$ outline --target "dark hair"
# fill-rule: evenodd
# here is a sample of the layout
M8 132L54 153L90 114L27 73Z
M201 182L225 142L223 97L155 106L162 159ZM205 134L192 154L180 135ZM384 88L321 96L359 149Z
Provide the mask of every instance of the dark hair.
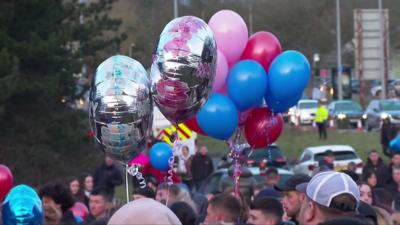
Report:
M239 216L241 212L241 205L239 200L235 197L230 194L226 193L222 193L222 194L215 195L209 202L209 206L215 209L219 209L226 213L225 216L231 221L224 221L227 222L237 222L239 218Z
M80 190L81 188L84 193L85 190L85 181L87 177L92 177L93 179L93 175L92 175L89 173L83 173L80 177L80 183L81 187Z
M376 175L375 176L377 179L377 175L376 173L373 169L369 169L367 170L366 170L364 175L363 177L363 181L367 182L368 178L372 176L372 175Z
M357 218L363 219L366 221L370 220L376 225L378 224L377 219L377 215L373 207L368 204L361 201L359 202L358 211L359 217Z
M185 202L183 202L179 201L181 202L176 202L171 205L170 208L172 212L176 215L183 225L195 225L196 223L196 214L194 210L190 205Z
M271 197L263 197L259 198L256 198L253 203L252 205L252 209L261 210L264 215L272 216L275 220L277 225L278 224L279 224L284 213L284 211L281 202L275 198Z
M391 208L393 200L392 194L386 189L384 188L375 188L372 190L373 194L373 205L380 207L384 209L390 213L392 213L392 209Z
M61 205L61 210L62 208L63 213L73 206L74 202L74 201L73 197L69 189L63 185L59 183L49 183L45 185L39 190L39 194L40 198L47 197L52 199L57 204Z
M271 167L267 169L265 175L268 176L273 174L278 175L279 174L278 171L275 167Z
M377 153L379 152L375 149L371 149L368 154L369 155L372 153Z
M367 224L363 222L359 219L354 218L350 217L338 217L340 218L335 218L327 220L324 222L317 224L320 225L365 225Z
M112 199L110 190L108 188L101 186L97 186L99 187L95 187L91 193L91 196L97 196L99 195L103 197L103 198L106 202L110 202Z
M137 188L133 189L132 194L136 194L141 195L145 197L154 199L156 195L155 192L149 187L147 186L143 188Z
M338 216L354 216L356 212L357 206L357 200L352 195L345 193L337 195L332 199L329 207L323 206L317 203L315 203L325 217L325 219L328 219L335 218Z
M180 189L178 185L176 184L168 185L168 183L163 183L158 186L157 191L160 190L168 190L169 193L175 196L178 196L179 192L180 194Z

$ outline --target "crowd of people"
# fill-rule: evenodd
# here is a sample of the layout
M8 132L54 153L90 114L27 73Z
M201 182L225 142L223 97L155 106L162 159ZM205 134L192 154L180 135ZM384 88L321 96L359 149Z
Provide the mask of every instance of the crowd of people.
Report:
M223 161L219 166L228 168L228 175L219 181L219 190L211 193L200 191L207 177L214 171L213 162L207 152L207 148L202 146L195 155L190 155L187 147L183 147L181 155L175 159L175 170L178 182L171 184L164 182L151 174L145 174L146 187L139 187L135 179L129 203L117 201L114 195L116 186L123 184L123 173L110 157L106 157L93 174L83 174L80 178L72 177L65 183L60 182L48 183L38 189L38 194L42 201L46 225L86 224L90 225L113 224L144 224L225 225L229 224L276 225L337 225L341 224L388 225L400 224L400 153L391 154L390 164L386 165L376 150L371 150L361 175L357 174L354 165L350 165L348 170L338 172L333 169L334 156L330 150L326 152L313 176L295 174L282 183L277 168L269 167L264 174L265 181L258 183L247 167L243 166L239 186L239 193L235 192L233 170L229 163ZM73 212L73 206L78 201L87 207L88 215L78 219Z

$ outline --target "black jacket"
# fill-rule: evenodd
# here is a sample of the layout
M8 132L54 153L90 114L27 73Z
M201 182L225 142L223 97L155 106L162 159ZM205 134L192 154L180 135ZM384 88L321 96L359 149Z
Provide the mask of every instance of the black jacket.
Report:
M202 155L198 153L193 157L191 166L192 176L194 181L202 181L206 179L213 171L213 163L211 158L207 155Z
M382 124L381 133L381 144L384 145L388 146L391 140L392 140L396 137L397 133L397 129L393 124L389 123L384 123Z
M363 168L362 175L362 179L363 181L367 180L366 174L368 170L369 171L374 170L377 175L377 187L384 187L386 182L387 182L389 174L387 174L388 170L388 168L381 158L379 158L378 163L376 166L374 166L369 158L368 157L366 165Z
M62 217L60 221L60 225L76 225L78 224L75 219L73 214L72 211L68 210L64 212Z
M98 167L95 172L94 177L94 187L103 187L107 188L110 192L113 197L115 185L116 186L121 185L123 182L123 177L121 171L114 165L107 167L104 163Z

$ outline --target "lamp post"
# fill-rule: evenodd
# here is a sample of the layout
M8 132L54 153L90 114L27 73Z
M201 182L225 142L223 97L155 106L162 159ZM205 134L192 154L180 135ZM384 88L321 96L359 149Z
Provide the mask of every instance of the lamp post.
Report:
M343 99L342 82L342 68L341 49L341 36L340 17L340 0L336 0L336 23L337 43L337 71L338 77L337 81L338 93L338 99L341 100Z

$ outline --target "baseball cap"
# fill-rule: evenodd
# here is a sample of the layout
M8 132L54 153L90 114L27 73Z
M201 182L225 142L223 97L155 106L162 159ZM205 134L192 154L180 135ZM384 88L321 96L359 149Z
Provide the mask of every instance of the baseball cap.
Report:
M285 182L284 183L275 185L274 188L279 191L296 191L296 186L302 183L309 182L311 178L310 177L310 176L303 174L297 174L291 177Z
M335 208L339 209L343 211L354 211L357 209L343 209L347 206L341 206L341 208L335 207L331 204L333 199L338 196L342 194L348 194L354 197L355 203L359 204L360 198L360 193L357 184L353 181L351 177L346 174L334 171L326 171L315 174L312 178L308 183L303 183L296 186L296 190L305 193L313 201L323 206L330 208Z

